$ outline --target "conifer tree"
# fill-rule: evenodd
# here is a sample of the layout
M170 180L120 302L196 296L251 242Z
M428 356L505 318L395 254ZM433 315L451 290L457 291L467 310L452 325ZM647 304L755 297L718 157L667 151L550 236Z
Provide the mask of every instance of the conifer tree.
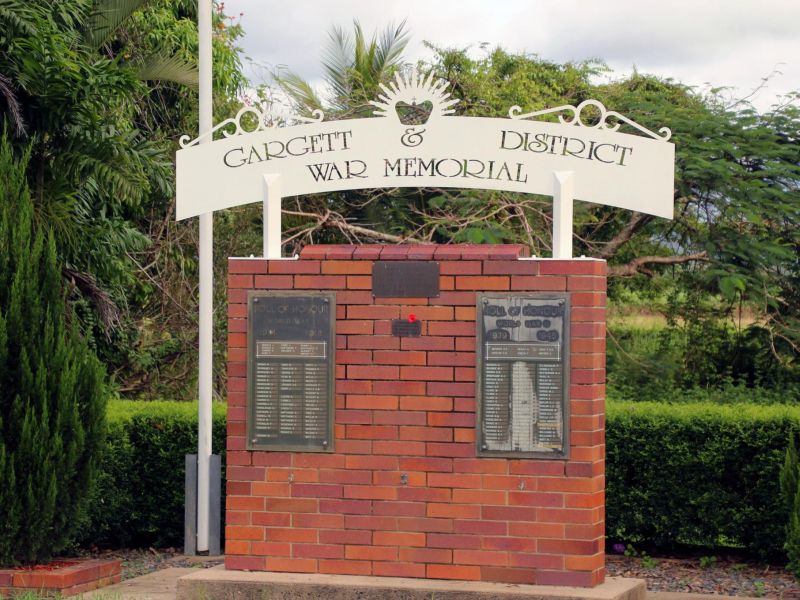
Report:
M64 550L85 515L85 502L96 472L96 462L104 439L106 392L104 369L79 332L76 321L65 300L65 291L53 237L43 223L34 224L33 208L25 175L27 156L16 161L4 134L0 140L0 311L0 565L41 562Z
M787 514L786 536L784 546L788 560L787 569L800 579L800 465L794 431L789 435L789 441L784 462L780 472L780 487L782 492Z

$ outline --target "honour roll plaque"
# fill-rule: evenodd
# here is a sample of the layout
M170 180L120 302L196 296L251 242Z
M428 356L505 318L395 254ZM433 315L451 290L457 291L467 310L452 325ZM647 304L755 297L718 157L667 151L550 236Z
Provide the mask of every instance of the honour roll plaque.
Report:
M248 398L247 421L248 450L266 450L333 451L333 387L335 300L334 294L318 293L256 292L248 297Z
M478 451L480 455L553 458L565 458L568 453L568 373L567 352L569 310L567 294L478 294L478 422L479 426Z

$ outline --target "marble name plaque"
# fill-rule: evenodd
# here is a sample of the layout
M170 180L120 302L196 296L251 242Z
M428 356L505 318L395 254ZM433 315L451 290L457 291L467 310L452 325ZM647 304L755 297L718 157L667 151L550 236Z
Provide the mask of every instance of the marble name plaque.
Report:
M569 446L568 423L568 339L569 303L567 294L506 293L502 294L479 294L477 307L478 333L478 454L485 456L501 456L566 458Z

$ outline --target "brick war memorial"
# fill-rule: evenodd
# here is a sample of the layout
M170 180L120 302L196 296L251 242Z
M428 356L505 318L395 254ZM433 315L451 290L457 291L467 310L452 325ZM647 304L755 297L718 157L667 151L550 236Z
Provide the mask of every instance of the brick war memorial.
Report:
M308 246L297 261L231 260L229 280L229 432L227 461L226 564L227 568L457 579L590 586L603 582L603 463L605 263L601 261L543 261L525 259L522 246L362 246ZM430 297L374 297L374 270L383 266L416 268L419 260L440 271ZM401 330L416 323L416 333ZM264 319L258 307L271 309Z
M415 597L454 593L453 598L540 597L642 598L644 582L604 576L606 262L572 255L572 208L574 198L671 218L674 150L665 127L656 134L593 101L528 113L511 106L508 118L455 117L445 83L414 74L398 77L374 103L374 118L327 122L321 113L284 122L252 106L193 140L183 138L178 156L178 218L187 218L246 203L264 202L264 256L228 259L228 431L226 461L225 568L182 578L178 597L188 598L201 589L211 597L254 597L267 592L292 597ZM388 187L461 187L543 194L553 197L553 258L532 257L523 245L309 245L296 257L281 256L280 198L312 193ZM189 544L206 551L214 542L208 463L202 414L197 472L196 523L187 523ZM433 106L426 123L403 124L395 109L399 102Z

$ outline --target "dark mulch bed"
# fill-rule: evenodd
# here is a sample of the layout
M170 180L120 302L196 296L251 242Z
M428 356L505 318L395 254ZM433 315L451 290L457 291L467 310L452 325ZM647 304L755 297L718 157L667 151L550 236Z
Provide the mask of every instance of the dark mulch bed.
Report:
M778 598L800 600L800 586L783 567L762 564L736 557L713 556L684 558L662 557L631 557L608 555L607 560L607 573L613 576L634 577L646 579L648 591L659 591Z
M209 568L223 563L223 557L186 556L182 554L182 550L173 548L159 549L148 548L150 549L136 549L99 552L92 555L98 558L116 558L122 560L122 580L129 579L150 573L159 569L174 567L203 568Z

